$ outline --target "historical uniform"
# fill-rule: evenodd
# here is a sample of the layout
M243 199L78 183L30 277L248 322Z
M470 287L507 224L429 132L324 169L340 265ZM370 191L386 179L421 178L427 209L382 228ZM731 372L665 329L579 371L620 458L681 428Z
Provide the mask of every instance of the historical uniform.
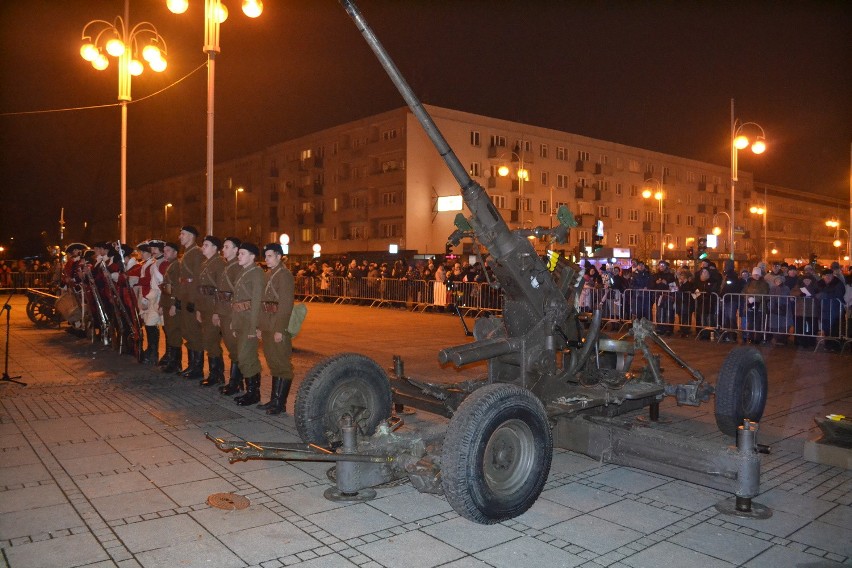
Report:
M158 241L148 241L137 246L143 253L144 260L140 268L140 274L137 287L137 296L139 315L146 332L147 342L147 347L143 354L142 360L143 364L155 365L158 360L159 336L159 327L162 323L162 317L159 310L160 288L163 278L159 271L157 264L158 259L154 255L152 249L162 250L163 243Z
M243 268L234 284L234 293L232 301L232 318L231 327L236 340L239 368L246 381L246 394L235 398L235 402L242 406L256 404L260 399L259 391L261 366L258 355L258 340L256 333L258 328L265 277L262 269L252 261L245 265L241 259L247 254L247 258L256 257L259 253L257 246L250 243L242 243L240 247L240 263Z
M228 261L225 268L218 277L217 286L215 313L218 317L223 342L228 352L230 363L229 383L218 390L224 395L231 395L243 390L243 376L239 370L238 359L238 347L236 338L231 330L232 314L231 303L235 289L234 285L242 270L236 255L232 260ZM227 237L223 246L228 246L229 241L236 248L240 247L241 241L234 237Z
M224 362L222 357L221 338L220 328L213 322L212 317L215 312L216 303L217 283L226 265L225 261L219 253L222 244L221 240L213 236L207 236L204 240L204 247L212 247L204 251L214 251L212 256L207 259L207 252L198 277L196 311L200 319L202 347L207 354L208 360L208 376L199 383L202 387L224 382Z
M281 260L283 253L281 246L277 244L269 244L264 248L267 264L271 266L270 257L277 258L278 264L266 273L266 282L262 299L262 309L258 326L261 331L264 354L272 376L271 398L267 404L257 406L268 414L279 414L284 410L293 378L291 335L287 331L293 307L295 286L293 274L286 268Z
M175 243L166 243L165 247L170 250L159 265L159 270L163 276L163 280L160 286L161 293L159 303L163 317L163 329L166 336L166 353L163 359L159 362L164 372L171 373L181 372L182 354L181 313L182 306L176 295L180 270L180 261L175 257L179 246Z
M180 374L187 379L199 379L203 377L203 349L201 335L201 327L195 312L198 294L197 287L197 281L204 258L200 248L195 243L195 238L198 234L197 228L190 226L185 226L181 231L181 244L185 246L184 254L179 264L179 277L176 296L181 305L180 316L181 332L186 343L189 358L188 365Z

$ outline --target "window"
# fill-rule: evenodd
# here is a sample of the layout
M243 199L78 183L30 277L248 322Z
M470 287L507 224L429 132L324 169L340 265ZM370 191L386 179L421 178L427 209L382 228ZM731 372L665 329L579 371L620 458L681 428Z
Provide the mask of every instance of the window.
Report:
M542 158L548 158L548 145L546 144L541 144L540 147L539 152L539 156Z
M644 214L644 218L645 222L649 222L649 223L654 221L654 212L652 211L645 211Z
M398 193L394 192L387 192L382 194L382 203L384 206L395 205L398 201Z
M364 226L350 226L350 239L354 240L361 239L365 238L365 234L366 234Z
M470 144L475 147L479 147L481 146L480 139L480 133L477 131L470 131Z
M531 198L516 198L516 209L526 211L531 211Z
M578 150L577 154L578 158L577 156L578 161L590 161L590 156L589 152L585 151L580 151Z
M600 218L609 217L609 206L600 205L597 207L598 213L598 217Z
M515 144L515 149L523 153L531 153L531 145L530 141L524 140L518 140Z
M707 216L703 215L699 215L698 218L698 226L703 227L707 227Z
M620 233L615 233L614 238L614 244L617 245L621 245L622 243L622 234Z
M696 177L695 173L691 171L687 171L686 180L688 182L696 182Z
M313 230L310 228L301 228L301 241L308 243L313 241Z
M635 160L631 159L628 163L628 168L630 172L638 173L640 170L640 166L638 160Z
M470 164L470 168L469 172L472 178L473 177L481 177L481 164L478 162L473 162Z
M587 246L590 244L589 236L589 232L586 230L579 230L578 233L578 238L579 240L583 240L586 242Z
M313 210L313 203L311 202L302 202L301 207L302 214L303 213L311 213Z
M630 209L628 212L628 220L634 222L638 222L639 218L639 211L636 209Z
M382 237L387 238L399 237L402 233L401 229L401 225L396 223L387 223L381 225L380 229Z
M334 197L332 201L332 211L335 212L339 211L339 202L337 197Z
M616 160L616 168L619 170L623 170L624 168L623 158L619 157L617 157Z
M305 149L300 152L300 160L303 162L310 159L312 154L312 153L311 149Z
M637 234L629 234L628 237L628 245L633 246L639 245L638 244L639 240Z
M540 207L539 208L539 213L544 214L550 214L549 201L545 200L541 200L539 203Z
M540 177L542 186L547 187L549 184L549 176L548 172L541 172L541 176Z
M490 195L491 199L494 206L498 209L506 209L506 203L505 196L499 195Z
M334 142L332 145L332 155L335 156L338 154L339 148L339 142Z
M561 174L557 174L557 187L560 188L566 188L568 187L569 179L567 175Z
M620 196L622 196L623 192L623 185L620 183L616 183L615 188L615 195Z
M556 149L556 159L559 160L563 160L563 161L567 160L567 152L566 148L557 146Z
M598 189L602 190L603 191L609 191L610 189L610 182L607 180L600 180L596 183L598 184Z
M356 195L351 197L351 206L354 208L361 208L366 206L366 197L362 195Z
M695 217L691 215L687 215L686 220L687 227L688 226L695 226Z
M630 192L630 197L638 197L639 193L637 185L631 185Z
M615 219L619 221L621 221L623 217L623 211L621 207L617 207L615 210Z
M491 147L506 147L506 138L503 136L495 135L491 135L490 139L490 143Z
M670 168L666 166L663 166L662 169L662 176L667 177L670 175Z
M583 188L587 187L587 182L586 178L582 177L578 177L577 184L578 187L583 187Z
M391 140L397 138L398 131L395 129L390 129L382 132L382 140L386 141Z
M601 156L600 154L600 164L607 165L608 163L608 155L606 155L602 154Z

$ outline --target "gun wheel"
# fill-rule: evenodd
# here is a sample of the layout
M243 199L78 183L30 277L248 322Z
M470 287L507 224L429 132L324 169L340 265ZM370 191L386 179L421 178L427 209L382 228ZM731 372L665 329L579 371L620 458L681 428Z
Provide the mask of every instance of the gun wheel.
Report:
M738 427L743 424L743 420L759 421L764 411L768 393L768 378L765 363L759 351L753 348L739 348L731 351L723 363L717 380L715 398L715 420L720 431L731 436L736 436Z
M386 373L375 361L363 355L352 353L345 353L325 359L313 367L300 385L295 402L294 415L298 433L304 442L320 445L331 445L340 442L339 420L345 413L353 417L361 435L370 436L375 432L377 425L391 416L391 389Z
M30 300L26 307L26 313L29 319L38 327L44 327L57 324L57 316L56 311L53 307L38 301Z
M551 430L543 404L527 389L507 384L492 384L480 388L467 397L451 420L442 448L442 485L448 501L457 513L470 520L482 524L493 524L520 515L530 508L541 493L551 465L553 446Z

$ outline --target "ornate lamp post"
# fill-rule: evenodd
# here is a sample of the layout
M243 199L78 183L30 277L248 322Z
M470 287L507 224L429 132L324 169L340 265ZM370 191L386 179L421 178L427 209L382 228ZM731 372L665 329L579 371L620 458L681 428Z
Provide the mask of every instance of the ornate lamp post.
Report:
M761 260L768 261L767 248L767 215L768 213L766 205L761 206L752 206L749 211L753 214L760 215L764 218L762 220L763 226L763 256Z
M518 166L514 173L518 181L518 223L523 227L523 218L525 209L524 192L524 182L529 180L529 170L524 167L524 157L519 145L516 151L510 151L512 162L518 162ZM497 170L498 175L502 177L506 177L513 173L511 169L506 165L500 165Z
M234 190L234 235L236 236L238 232L238 217L237 213L238 203L238 194L244 192L244 188L239 187Z
M167 238L168 232L168 209L172 207L174 205L171 203L167 203L165 204L164 205L164 239Z
M165 41L150 22L141 22L131 28L129 20L129 0L125 0L124 17L118 16L111 22L103 20L92 20L83 27L80 53L84 60L89 61L96 70L105 70L109 65L107 54L118 59L118 97L121 107L121 138L120 235L122 242L126 241L127 216L126 210L127 189L126 185L127 155L127 104L131 99L131 77L140 75L145 67L139 57L148 63L151 69L156 72L162 72L168 66L164 57L166 50Z
M736 184L738 180L738 151L746 148L750 146L753 153L757 154L761 154L766 151L765 132L761 126L753 122L749 122L743 123L735 118L734 103L734 99L731 99L731 184L730 207L730 259L734 261L735 192ZM753 143L748 137L743 134L743 132L747 126L760 131Z
M207 53L208 59L207 94L207 150L206 173L206 224L207 234L214 234L213 227L213 214L214 192L213 178L214 172L214 127L215 77L215 56L221 51L219 45L220 25L228 18L228 9L221 0L205 0L204 16L205 28L205 36L203 50ZM242 8L245 15L252 18L259 17L263 10L263 0L242 0ZM167 0L167 5L170 11L177 14L182 14L187 10L190 0Z
M660 238L659 242L660 252L659 260L662 261L664 253L664 194L661 181L654 178L649 178L643 181L647 184L653 183L656 184L656 192L649 188L644 189L641 196L645 199L649 199L653 197L658 202L660 225Z

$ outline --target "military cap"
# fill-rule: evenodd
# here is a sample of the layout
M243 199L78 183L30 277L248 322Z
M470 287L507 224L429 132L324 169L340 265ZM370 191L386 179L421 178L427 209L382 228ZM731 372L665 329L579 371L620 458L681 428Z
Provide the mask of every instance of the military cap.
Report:
M245 250L254 255L255 256L259 256L259 249L256 244L244 242L239 246L239 249Z
M89 248L87 244L76 242L68 245L65 250L65 254L70 254L77 250L84 251Z
M181 231L185 231L191 233L195 236L197 237L199 234L199 232L197 228L191 225L187 225L187 226L182 227Z
M148 247L151 248L156 248L161 251L162 251L166 243L165 244L162 240L156 239L150 239L147 243Z
M206 235L203 240L208 242L215 246L218 249L220 249L222 245L222 241L219 238L212 235Z
M176 243L169 241L168 241L163 244L163 248L167 247L171 248L176 251L179 250L179 245Z
M283 256L283 249L279 243L270 243L264 246L264 253L268 251L272 251L276 254Z
M239 238L230 236L223 239L223 243L226 241L230 241L235 247L239 248L242 242Z

